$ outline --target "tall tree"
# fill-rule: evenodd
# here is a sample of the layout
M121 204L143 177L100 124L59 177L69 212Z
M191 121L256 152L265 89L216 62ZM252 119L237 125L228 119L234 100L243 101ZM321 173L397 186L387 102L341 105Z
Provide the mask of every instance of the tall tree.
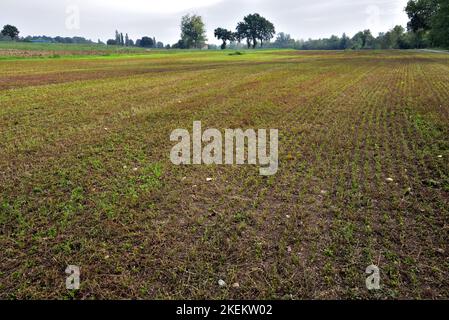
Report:
M246 39L248 48L252 47L251 46L251 36L249 26L244 22L239 22L236 28L235 38L239 43L244 39Z
M438 0L438 9L434 15L432 21L431 38L436 45L444 47L449 49L449 0Z
M120 36L120 34L117 29L115 32L115 39L116 45L120 45L121 41Z
M185 48L202 48L205 44L207 40L205 26L201 16L195 15L189 15L189 14L182 17L181 26L181 39L184 44Z
M410 19L408 26L409 30L415 32L423 31L427 31L431 29L432 21L438 7L438 0L409 0L405 9L406 12Z
M275 31L274 25L269 21L265 18L261 16L257 13L254 14L251 14L244 17L244 21L238 24L237 29L237 33L247 38L248 43L252 42L253 48L256 48L259 39L262 47L264 42L264 41L268 41L274 37Z
M374 38L370 30L368 29L363 31L363 38L362 36L363 42L363 49L372 49L373 47L373 43L375 39Z
M340 49L343 50L349 49L351 46L351 39L345 34L347 33L343 33L342 37L340 41Z
M5 25L1 33L4 36L9 37L14 40L18 38L19 32L18 28L14 26L10 25Z
M252 45L254 49L257 45L257 40L259 37L259 21L260 15L258 14L251 14L245 17L244 18L244 23L247 25L249 33L248 36L252 41Z
M359 32L352 38L353 48L354 49L358 50L363 49L371 49L373 48L374 38L372 35L370 30L366 30Z
M154 43L153 39L150 37L144 37L139 41L138 42L138 46L140 46L146 48L153 48L155 44Z
M449 47L449 0L409 0L406 9L405 9L410 19L408 26L409 31L413 31L416 36L418 44L420 45L429 43L432 46L442 46Z
M390 35L391 48L396 49L400 49L401 47L401 42L403 41L405 30L401 25L396 25L390 32L389 31Z
M294 38L293 40L290 35L283 32L279 32L281 33L278 33L276 39L274 43L274 46L277 48L292 48L295 44Z
M125 38L125 46L129 46L130 44L129 36L128 33L126 33Z
M229 30L222 28L217 28L216 30L215 28L214 34L216 38L223 41L222 46L221 44L221 49L226 49L227 43L227 41L233 41L235 36L233 32Z
M259 33L259 38L261 45L262 48L264 41L269 42L274 36L276 32L273 23L262 17L259 21L259 29L260 35Z
M352 49L359 50L363 48L364 42L363 37L363 32L359 32L355 34L351 40L352 44Z

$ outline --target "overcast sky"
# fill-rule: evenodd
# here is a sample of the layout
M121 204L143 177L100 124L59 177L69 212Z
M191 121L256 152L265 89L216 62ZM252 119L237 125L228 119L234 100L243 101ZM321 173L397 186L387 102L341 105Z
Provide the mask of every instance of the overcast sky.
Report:
M274 23L277 32L286 32L298 39L328 37L333 34L340 35L344 32L351 35L360 30L370 28L374 34L387 30L397 24L406 25L407 17L403 11L408 0L156 0L0 0L0 25L11 24L18 26L22 36L28 35L71 36L83 36L95 41L99 38L104 41L114 37L115 28L135 39L144 35L153 36L165 43L175 43L180 37L179 27L180 19L185 13L196 13L203 16L208 32L209 43L218 43L213 37L213 30L217 27L234 29L238 21L242 20L243 16L250 13L259 13Z

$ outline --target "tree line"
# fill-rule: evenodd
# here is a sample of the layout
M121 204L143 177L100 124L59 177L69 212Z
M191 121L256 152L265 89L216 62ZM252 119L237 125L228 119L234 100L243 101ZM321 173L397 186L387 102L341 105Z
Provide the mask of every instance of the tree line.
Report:
M334 35L329 38L320 39L298 40L292 39L290 35L281 32L277 36L275 41L266 46L276 48L290 48L302 50L341 50L352 49L356 50L367 49L400 49L433 48L438 47L445 48L449 48L449 0L409 0L405 10L409 18L407 29L399 25L384 33L379 33L377 37L373 36L370 30L366 30L358 32L351 38L344 34L340 37ZM235 47L236 43L231 46Z
M160 48L158 49L164 48L164 44L161 42L156 41L156 38L154 37L145 36L140 39L135 40L131 40L127 32L125 35L117 30L115 32L115 39L111 39L107 40L106 44L108 45L112 45L130 47L137 46L135 47L152 48Z
M256 13L257 14L251 14L244 17L243 21L238 23L235 32L222 28L215 29L214 34L216 38L223 41L220 49L226 49L228 40L231 42L236 41L240 44L242 40L246 39L247 47L256 48L259 42L261 47L263 47L264 41L269 42L274 36L276 32L273 23Z
M369 29L358 32L351 38L344 33L341 37L334 35L329 38L302 40L295 40L288 34L282 32L278 33L274 42L268 44L267 47L272 48L289 48L301 50L352 50L379 49L406 49L417 48L416 43L416 35L406 31L404 27L399 25L384 33L380 33L376 38Z
M242 21L237 23L234 31L219 27L214 30L214 36L222 42L221 49L230 48L234 49L247 47L252 48L262 47L271 48L289 48L303 50L321 50L404 49L436 47L449 48L449 0L409 0L405 9L409 19L407 29L399 25L384 33L374 36L370 30L361 31L350 37L343 33L341 37L334 35L329 38L302 40L295 40L289 34L282 32L278 33L274 41L271 41L276 34L275 25L267 19L256 13L245 16ZM114 39L107 40L106 44L127 47L134 46L146 48L205 49L215 49L216 45L207 45L206 27L201 16L187 14L181 18L181 39L171 46L158 41L154 37L146 36L134 41L126 34L116 31ZM80 37L48 37L44 36L19 38L19 30L14 26L6 24L0 34L0 40L38 41L64 43L95 43L90 40ZM98 39L98 44L105 44ZM245 40L246 44L242 44Z

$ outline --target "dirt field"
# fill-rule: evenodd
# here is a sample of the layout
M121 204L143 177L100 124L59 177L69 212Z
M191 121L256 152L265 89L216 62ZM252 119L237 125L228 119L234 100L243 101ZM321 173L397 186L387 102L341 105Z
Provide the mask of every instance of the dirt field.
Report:
M336 52L260 51L231 55L227 52L152 53L147 55L45 59L0 59L0 298L71 298L82 299L99 298L186 299L219 298L242 299L364 298L379 299L406 298L449 298L449 54L392 51ZM201 120L205 128L279 128L279 172L272 177L259 176L258 166L174 166L170 160L170 133L177 128L192 130L193 120ZM81 289L74 293L65 289L66 266L76 265L81 267ZM381 290L369 292L365 285L365 269L373 263L380 268ZM228 284L222 288L217 284L220 278Z
M22 42L0 41L0 60L13 57L18 58L58 58L62 56L89 56L100 55L105 56L117 54L142 54L149 51L143 48L133 47L110 46L95 44L71 44L49 43L34 43Z

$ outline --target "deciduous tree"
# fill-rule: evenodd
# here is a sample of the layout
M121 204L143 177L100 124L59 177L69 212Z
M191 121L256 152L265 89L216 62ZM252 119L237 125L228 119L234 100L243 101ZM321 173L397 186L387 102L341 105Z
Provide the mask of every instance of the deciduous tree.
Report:
M233 41L235 37L234 33L232 31L222 28L217 28L216 30L215 28L214 34L216 38L223 41L222 46L221 44L221 49L226 49L227 43L227 41Z
M207 40L206 33L205 25L203 21L201 16L195 15L189 15L189 14L182 17L181 26L181 39L184 44L185 48L202 48L205 44Z
M18 28L14 26L10 25L5 25L1 33L2 33L3 36L5 36L9 37L14 40L18 38L19 32Z

